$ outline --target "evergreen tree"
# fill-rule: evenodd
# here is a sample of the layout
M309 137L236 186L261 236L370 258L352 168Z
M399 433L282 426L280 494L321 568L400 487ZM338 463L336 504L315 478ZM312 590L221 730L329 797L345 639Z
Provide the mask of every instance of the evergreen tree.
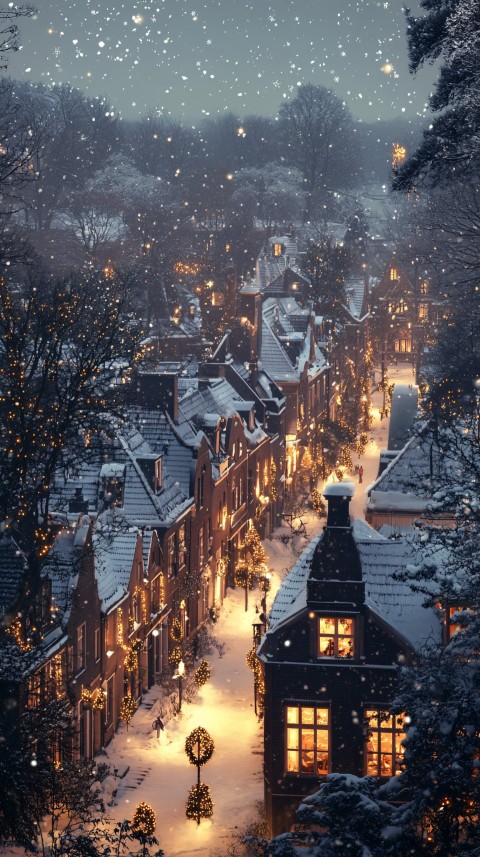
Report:
M442 62L435 90L430 99L430 109L438 115L424 133L423 140L415 152L397 172L394 182L395 189L407 190L424 181L435 184L444 179L453 177L465 171L474 171L479 155L478 138L480 127L480 66L478 60L480 52L480 14L477 0L420 0L420 7L428 13L418 18L407 12L407 33L411 71L415 72L426 62L433 62L441 57Z
M341 857L387 857L393 855L404 856L413 853L411 844L400 828L392 824L393 806L379 797L378 782L372 777L361 778L348 774L329 774L317 792L303 800L296 814L300 831L281 835L268 843L264 843L264 854L273 857Z

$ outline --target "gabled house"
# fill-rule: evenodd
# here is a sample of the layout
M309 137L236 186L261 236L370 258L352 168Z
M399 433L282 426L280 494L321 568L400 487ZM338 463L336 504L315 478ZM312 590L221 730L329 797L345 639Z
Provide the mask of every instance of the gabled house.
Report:
M372 317L371 327L375 342L375 349L378 355L383 355L383 359L403 358L411 360L418 365L425 341L429 339L429 329L432 324L432 300L429 293L430 285L427 279L411 279L394 252L379 282L373 285L370 298L370 309Z
M469 466L469 459L474 452L467 440L462 453L462 440L460 432L448 447L445 437L442 443L425 427L411 438L367 490L366 520L377 530L386 525L398 532L405 527L411 527L417 521L443 527L455 527L455 492L451 489L456 485L468 486L471 481L473 488L475 479L473 468ZM452 499L449 505L444 502L449 493Z
M394 718L387 712L395 692L398 663L408 662L427 640L441 642L441 623L435 612L422 607L423 596L413 593L408 585L394 578L414 557L413 548L401 541L390 541L361 521L349 521L349 503L355 486L346 482L330 484L324 491L328 506L327 524L323 532L311 542L287 576L275 597L270 616L270 625L256 652L263 666L265 689L264 752L265 799L268 823L273 836L289 829L301 799L318 788L318 780L330 772L389 777L400 769L403 751L401 718Z

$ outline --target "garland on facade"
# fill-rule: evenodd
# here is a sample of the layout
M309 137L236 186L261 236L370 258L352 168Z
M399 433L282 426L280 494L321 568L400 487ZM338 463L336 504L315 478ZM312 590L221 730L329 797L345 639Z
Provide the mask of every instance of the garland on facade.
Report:
M92 695L91 691L87 688L82 688L81 693L81 702L82 702L84 706L89 706L92 702Z
M180 620L176 617L172 622L170 629L170 636L172 640L176 642L180 642L183 638L182 628Z
M277 468L274 460L272 456L270 463L270 496L273 501L277 500L278 496L277 475Z
M259 718L263 715L265 696L265 687L263 671L261 663L257 657L257 646L254 644L247 654L246 659L247 664L254 674L254 679L255 695L257 707L257 711Z
M103 691L98 690L92 703L92 709L102 711L105 709L106 701Z
M135 672L138 666L138 654L134 649L130 647L126 649L124 663L124 669L128 672L132 673Z
M195 683L198 688L202 687L211 677L211 668L206 660L202 660L199 665L195 672L194 677Z
M182 659L183 655L182 648L179 646L175 646L170 652L168 658L170 665L176 668Z

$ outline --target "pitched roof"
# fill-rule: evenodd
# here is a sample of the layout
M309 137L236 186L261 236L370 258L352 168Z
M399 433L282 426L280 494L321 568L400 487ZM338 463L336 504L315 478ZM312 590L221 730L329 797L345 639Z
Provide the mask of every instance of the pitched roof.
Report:
M136 528L125 532L116 532L108 527L97 526L93 533L92 539L95 568L95 575L97 582L99 597L102 604L102 611L107 612L124 598L127 594L139 532Z
M363 580L365 584L365 597L368 608L395 633L414 650L432 641L439 643L441 639L441 621L433 609L423 607L424 595L413 591L408 583L395 578L410 565L419 561L419 549L405 540L390 541L363 521L355 520L352 525L351 536L346 533L345 538L352 538L359 556ZM270 626L266 636L276 633L279 628L293 619L307 608L307 581L311 575L316 551L325 536L322 532L309 543L283 582L274 600L270 614Z

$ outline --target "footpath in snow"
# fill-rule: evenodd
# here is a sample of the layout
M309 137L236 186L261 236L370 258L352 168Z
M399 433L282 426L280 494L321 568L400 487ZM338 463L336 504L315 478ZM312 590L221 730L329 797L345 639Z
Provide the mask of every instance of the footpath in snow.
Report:
M226 855L233 836L244 831L247 824L258 819L258 805L263 799L263 779L262 775L263 741L262 729L254 712L253 676L246 663L246 654L252 646L252 623L258 620L254 603L259 604L261 595L257 589L250 593L248 613L244 608L244 591L240 588L229 592L213 632L225 648L221 658L216 651L207 657L212 669L212 677L201 690L194 703L183 702L181 715L167 722L165 732L158 741L151 725L161 708L162 690L158 685L151 689L131 722L128 733L124 725L106 750L108 755L99 759L122 771L129 765L129 771L118 783L116 804L108 810L116 820L131 818L137 804L144 800L154 807L157 818L157 838L167 857L198 854L207 857ZM213 757L201 770L201 780L210 786L214 807L213 819L201 821L200 827L185 818L185 804L190 787L196 782L196 769L189 763L184 750L186 736L197 726L206 728L215 742ZM387 447L389 419L379 420L383 394L377 392L372 395L373 424L365 453L357 462L363 466L363 482L352 476L356 486L351 508L354 517L364 517L365 490L377 476L380 449ZM286 546L278 536L291 531L281 527L266 544L272 575L272 588L268 596L269 606L278 587L308 539L298 535ZM412 383L412 367L408 363L388 368L390 382ZM324 520L306 511L302 516L309 539L323 526Z

